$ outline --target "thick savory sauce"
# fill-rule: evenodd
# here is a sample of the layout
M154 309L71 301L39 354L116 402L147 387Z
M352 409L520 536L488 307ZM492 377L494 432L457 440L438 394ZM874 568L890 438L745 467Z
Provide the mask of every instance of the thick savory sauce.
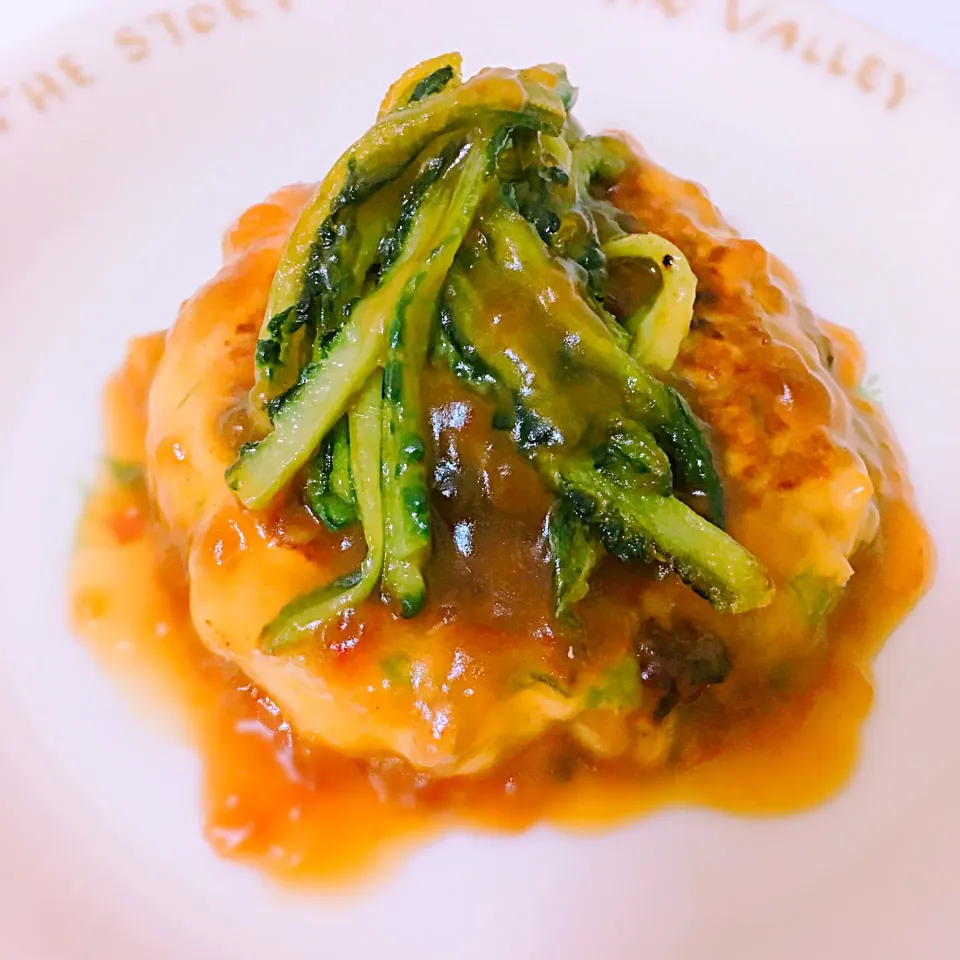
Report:
M150 463L186 461L195 453L172 437L147 451L149 393L169 341L163 334L136 340L106 390L106 462L82 519L71 587L74 626L109 663L149 682L176 707L204 760L206 836L217 851L284 876L341 879L414 837L450 824L517 831L541 819L567 825L603 825L667 802L701 803L739 812L783 812L818 802L845 782L855 758L861 724L872 702L869 661L930 580L932 551L882 416L858 392L862 359L851 335L818 322L803 308L790 275L756 244L738 239L699 190L645 161L610 192L615 203L683 249L700 281L695 321L675 370L678 385L711 428L725 477L730 531L769 566L779 591L772 607L737 618L717 613L673 578L608 559L599 567L575 625L558 624L551 610L551 575L543 544L543 522L552 500L507 434L493 429L490 405L446 373L430 371L423 382L433 437L434 549L428 572L429 602L420 618L403 623L375 600L326 629L313 654L334 689L348 690L363 714L388 716L402 729L408 710L439 744L455 722L466 732L500 707L504 690L547 686L553 703L598 661L607 667L636 650L638 633L692 623L723 638L735 661L730 677L652 718L616 709L614 671L574 725L548 723L513 745L510 730L529 721L526 701L502 718L495 755L478 748L458 756L454 775L432 776L384 750L360 760L297 733L270 695L200 641L192 614L184 531L160 522ZM190 566L194 579L263 544L282 544L333 575L353 568L364 550L359 529L330 534L293 501L266 517L222 510L198 532ZM235 325L239 344L221 343L245 368L280 243L306 193L293 188L247 213L226 239L232 266L198 300L200 313L248 297ZM215 428L236 447L246 436L240 383L220 399ZM441 666L442 697L419 696L415 649L450 654ZM822 590L847 568L854 570L838 602Z

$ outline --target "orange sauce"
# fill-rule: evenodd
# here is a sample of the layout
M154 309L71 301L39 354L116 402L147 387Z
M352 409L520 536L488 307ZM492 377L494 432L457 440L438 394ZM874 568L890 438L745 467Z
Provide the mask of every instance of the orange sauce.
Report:
M216 851L284 877L343 880L412 839L452 825L516 831L543 820L569 826L603 827L666 803L695 803L743 813L781 813L826 799L846 781L856 758L861 724L871 705L870 663L878 648L931 581L932 550L882 415L855 392L863 367L852 336L806 315L788 272L758 246L737 238L698 189L646 163L613 190L611 197L648 229L662 233L682 248L701 281L697 322L677 366L678 382L707 422L742 455L729 468L731 530L762 556L774 556L777 531L755 507L760 491L791 490L801 478L828 472L840 454L817 439L835 409L855 409L873 433L865 453L881 511L878 535L852 555L854 574L823 627L826 639L809 655L797 681L751 700L749 688L713 728L709 702L690 717L701 729L674 758L643 770L623 759L591 760L573 750L562 731L549 732L481 774L430 779L394 757L352 758L297 735L268 694L200 643L190 619L188 582L178 544L159 520L144 473L148 391L165 346L164 334L136 340L105 392L107 463L83 513L70 587L74 628L111 667L148 685L168 704L203 758L206 836ZM522 463L502 451L503 502L521 505L535 518L544 505ZM489 568L523 580L523 565L506 525L491 532ZM598 580L597 593L614 613L597 623L616 631L615 613L638 588L622 589L616 572L607 573ZM803 330L825 350L831 378L812 373L791 341L791 330ZM761 423L745 420L722 373L733 370L735 391L750 386ZM678 585L665 584L656 596L678 609L703 603ZM533 575L520 604L542 603L542 578ZM426 385L432 403L440 403L454 388L439 378ZM784 432L809 441L771 457ZM289 227L264 214L263 235ZM451 578L436 581L440 597L458 587ZM321 539L317 548L335 553L340 537ZM390 619L374 612L367 622L389 630ZM462 628L482 647L481 626ZM352 557L357 544L348 542L341 548Z

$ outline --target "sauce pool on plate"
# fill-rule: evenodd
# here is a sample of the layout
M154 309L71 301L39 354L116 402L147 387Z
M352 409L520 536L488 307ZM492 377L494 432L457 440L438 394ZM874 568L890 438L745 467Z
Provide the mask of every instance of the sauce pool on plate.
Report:
M507 433L493 428L494 407L446 371L427 368L421 386L431 425L431 491L436 492L433 553L427 570L428 598L421 616L405 622L374 599L323 628L322 667L362 710L423 729L422 764L381 751L340 750L298 732L268 692L202 642L195 628L184 538L158 514L155 472L189 464L197 451L175 435L150 436L151 386L172 341L164 333L136 339L105 391L105 462L82 516L70 584L73 627L97 655L141 689L146 682L180 720L203 760L205 832L215 851L281 876L337 880L355 874L405 841L452 826L517 831L539 821L595 828L668 803L696 803L748 814L797 810L826 798L847 780L856 757L860 727L872 703L870 660L930 581L933 554L893 440L878 409L858 392L863 362L854 337L809 315L788 272L759 246L734 234L699 189L642 159L609 190L609 199L644 229L666 237L683 251L698 279L694 320L671 375L722 450L729 531L768 566L778 591L772 605L735 618L716 612L675 579L606 559L598 568L574 629L558 622L550 606L550 567L541 530L552 499ZM289 187L246 213L225 237L226 268L185 309L213 324L220 304L246 298L252 320L235 322L240 352L250 356L281 247L311 191ZM484 664L491 651L516 651L517 691L535 687L557 704L589 666L584 637L602 636L604 649L636 651L639 665L624 675L614 665L586 695L587 710L514 743L510 731L525 721L524 700L488 738L460 754L423 753L468 729L493 703ZM289 497L265 515L225 513L205 528L190 569L222 570L235 557L281 542L337 574L353 569L363 555L363 534L355 524L333 533ZM664 661L646 659L641 635L656 646L660 624L689 622L723 637L734 663L725 681L664 706ZM248 382L216 399L217 440L236 451L251 429L237 401ZM616 699L649 695L661 697L662 717L633 716ZM853 571L839 598L822 594L822 584L848 555ZM428 661L437 697L418 696L419 670ZM188 415L203 391L179 400Z

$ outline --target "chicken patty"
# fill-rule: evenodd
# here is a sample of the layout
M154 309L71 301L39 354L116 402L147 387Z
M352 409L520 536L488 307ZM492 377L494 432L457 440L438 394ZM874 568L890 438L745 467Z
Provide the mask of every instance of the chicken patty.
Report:
M187 561L192 622L207 647L236 664L267 692L298 731L350 754L401 756L418 769L439 777L481 771L554 725L565 724L585 749L601 756L630 751L643 762L658 763L670 748L674 728L656 715L660 699L647 696L648 675L636 666L646 630L683 626L698 637L720 637L739 663L731 682L715 689L721 702L734 704L783 658L803 658L819 636L810 622L851 575L850 556L876 529L877 506L869 469L873 430L834 375L843 350L802 306L790 275L755 243L738 239L699 190L644 161L610 193L614 202L683 250L700 281L694 323L675 367L676 383L708 426L726 483L729 531L768 565L778 589L772 605L738 617L719 613L659 568L605 560L574 625L559 623L550 607L550 569L543 524L551 499L537 474L504 433L492 429L490 405L447 374L428 370L423 383L433 443L429 456L435 504L434 549L427 570L430 597L421 616L408 622L373 600L328 625L317 643L269 655L259 648L261 630L289 600L349 570L363 554L360 530L327 531L291 493L263 512L244 509L224 481L224 473L252 432L246 410L257 337L281 249L312 189L289 186L246 212L224 237L224 269L184 305L168 339L148 400L147 473L159 514ZM623 702L650 708L622 713Z

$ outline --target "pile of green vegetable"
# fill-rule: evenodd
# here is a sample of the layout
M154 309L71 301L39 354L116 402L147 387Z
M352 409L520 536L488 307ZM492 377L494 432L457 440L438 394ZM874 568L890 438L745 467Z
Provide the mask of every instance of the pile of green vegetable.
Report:
M683 398L656 375L671 368L690 324L696 281L681 251L658 235L630 233L624 215L603 198L603 188L622 174L630 156L618 139L585 136L568 113L576 96L562 67L550 65L519 71L492 69L461 82L459 55L421 63L391 88L376 124L340 157L300 217L276 273L257 350L253 405L264 439L244 446L226 481L246 507L260 510L296 477L311 510L332 529L360 520L368 549L360 569L291 602L264 631L263 648L274 651L313 634L317 627L368 597L377 586L406 618L421 609L431 538L425 416L418 383L425 364L443 364L495 404L494 426L508 431L558 497L547 524L559 616L565 616L588 591L588 577L603 553L664 564L719 609L738 613L768 603L773 590L762 564L724 532L723 489L699 424ZM609 292L613 262L657 280L648 295L624 311Z

